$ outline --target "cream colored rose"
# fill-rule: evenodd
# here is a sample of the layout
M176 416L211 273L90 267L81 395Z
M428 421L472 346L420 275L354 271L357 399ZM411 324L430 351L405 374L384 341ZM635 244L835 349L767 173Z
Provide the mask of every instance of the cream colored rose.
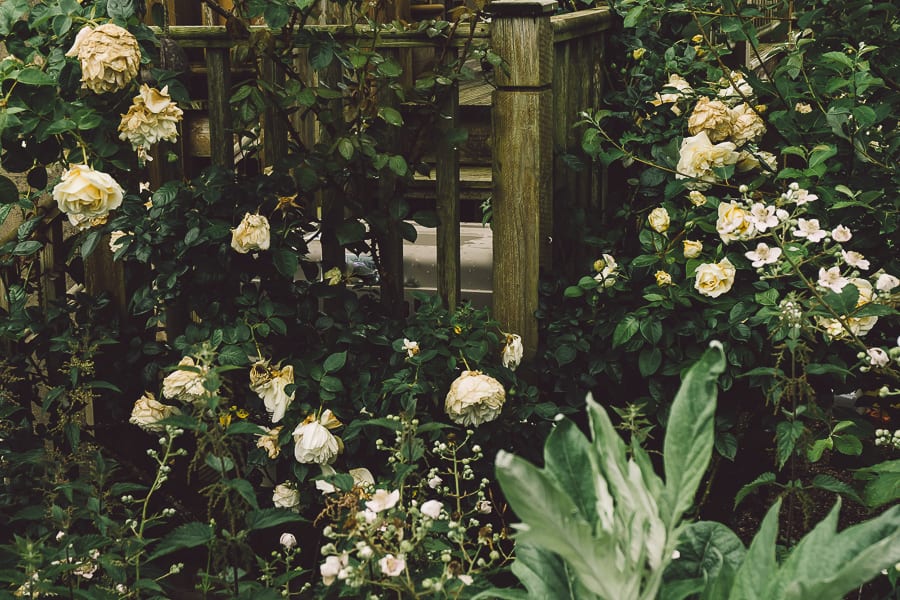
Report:
M651 212L648 216L648 223L653 230L659 233L663 233L668 230L670 223L670 217L668 211L662 207L657 207L651 211Z
M689 83L678 74L671 74L663 92L657 92L652 104L656 106L671 103L671 111L676 115L681 115L682 111L677 103L693 91ZM667 89L672 89L676 90L675 92L665 91Z
M287 394L284 388L294 383L294 377L293 366L289 365L279 369L270 368L263 363L257 363L251 368L250 377L250 387L263 401L266 409L271 415L272 423L278 423L284 417L286 409L294 399L295 393ZM265 376L260 375L260 368L266 371Z
M688 189L703 190L708 189L717 179L712 169L734 164L739 160L739 153L735 151L735 145L730 142L723 142L716 144L712 144L706 132L702 132L694 136L686 138L682 141L679 160L676 168L678 172L675 178L682 179L690 178L695 180L684 184Z
M54 188L52 194L60 211L66 214L72 225L83 230L106 222L109 212L119 207L123 199L123 189L110 175L92 169L86 165L71 165L63 174L60 181Z
M501 356L503 366L514 371L520 363L523 357L524 349L521 337L516 334L506 334L506 343L502 351Z
M767 130L764 122L758 114L745 102L730 110L732 122L731 135L731 141L740 147L750 142L757 142Z
M293 509L299 505L301 500L299 491L289 483L283 483L275 486L273 493L273 503L275 507Z
M731 290L734 281L736 270L727 258L717 263L706 263L699 265L695 273L695 289L701 294L710 297L715 298Z
M176 407L163 404L156 400L154 394L146 391L135 403L130 417L129 422L149 432L157 433L164 430L164 426L159 423L162 420L173 415L181 414L181 411Z
M696 207L700 207L706 204L707 200L706 196L699 191L695 190L691 190L689 194L689 199L692 205Z
M259 435L257 442L257 447L266 450L267 454L270 459L276 459L280 454L279 435L283 427L279 426L272 429L266 430L264 434Z
M134 149L146 148L161 141L173 142L177 140L178 133L176 124L182 120L183 112L170 98L167 86L160 90L150 87L146 84L142 84L138 95L133 98L133 103L127 113L123 115L118 129L120 139L129 141Z
M319 421L303 422L294 430L293 435L295 442L295 459L301 463L329 464L342 452L342 442L335 436Z
M242 221L237 228L232 230L232 238L231 247L239 253L244 254L258 250L267 250L270 245L270 230L269 223L266 217L258 214L254 214L246 213Z
M593 278L605 287L610 287L615 284L617 273L617 264L613 256L609 254L603 254L601 259L596 260L593 265L595 270L599 272Z
M206 390L204 386L205 377L208 367L198 367L192 357L185 357L179 362L178 367L188 367L185 369L179 368L170 373L163 381L162 395L169 399L176 399L186 402L197 402L202 401L206 394Z
M478 371L464 371L451 385L445 401L445 409L451 420L458 424L476 426L496 419L499 415L505 400L505 391L502 385L497 380Z
M720 236L723 242L728 243L735 240L746 240L751 238L755 233L755 228L748 212L738 203L733 201L729 202L721 202L718 207L718 217L716 225L716 229Z
M711 100L705 97L700 97L697 102L688 120L688 128L690 133L695 136L702 132L707 133L709 140L714 143L727 139L732 131L732 116L727 106L719 100Z
M96 93L116 92L125 88L138 74L141 56L140 48L134 35L127 30L112 23L106 23L94 29L85 27L80 30L71 49L65 55L78 58L81 64L82 74L82 86Z
M685 257L690 259L699 257L703 249L703 245L701 241L691 240L683 240L683 253Z
M668 272L660 270L656 272L655 277L657 286L662 287L668 286L674 284L671 276Z

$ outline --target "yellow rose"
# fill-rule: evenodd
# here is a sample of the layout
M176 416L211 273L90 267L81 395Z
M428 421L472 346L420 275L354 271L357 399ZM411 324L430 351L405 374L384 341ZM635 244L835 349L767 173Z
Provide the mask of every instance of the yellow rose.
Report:
M499 416L505 400L505 388L497 380L478 371L464 371L451 385L445 401L445 410L452 421L458 424L468 426L477 426L495 419Z
M107 23L94 29L87 27L82 28L77 35L73 45L65 56L76 57L80 60L82 71L82 85L96 93L116 92L125 88L138 74L141 55L139 46L135 36L125 29L112 23Z
M701 190L708 189L717 179L712 169L734 164L739 160L739 153L735 151L736 147L732 142L723 142L713 145L705 131L694 136L686 138L682 141L679 160L676 168L678 173L675 178L682 179L690 178L695 180L684 184L688 189Z
M269 223L266 217L258 214L254 214L246 213L242 221L237 228L232 230L232 238L231 247L239 253L244 254L257 250L267 250L270 245L270 230Z
M665 103L672 103L671 110L675 115L680 115L682 111L678 106L677 102L693 91L689 83L678 74L672 74L669 79L664 89L671 88L676 90L675 92L655 93L655 99L651 102L655 107Z
M127 113L123 115L118 129L120 133L120 139L129 141L134 149L146 148L160 141L174 142L177 138L177 123L182 120L183 112L171 99L166 85L161 91L143 84L138 95L133 98L133 103Z
M694 240L683 240L683 253L686 258L694 258L699 257L701 253L703 248L702 242Z
M632 51L632 56L634 60L639 60L643 57L646 52L646 48L640 47L641 48L637 48Z
M656 282L659 287L663 287L668 286L673 284L672 278L670 274L661 270L656 272L655 276Z
M740 205L733 201L720 203L718 209L718 219L716 224L716 228L721 238L726 244L736 240L745 240L751 238L755 232L755 228L752 222L749 218L749 213Z
M706 196L699 191L695 190L691 190L689 194L689 199L692 204L697 207L702 206L706 204L707 200Z
M705 263L700 265L695 272L695 289L701 294L710 297L715 298L729 291L733 286L736 270L727 258L717 263Z
M63 173L60 183L54 187L52 194L61 212L65 213L72 225L82 230L105 223L109 212L119 207L123 199L123 190L110 175L92 169L86 165L73 165Z
M762 137L766 130L765 123L757 113L746 103L743 103L731 110L732 125L731 136L731 140L739 147L749 142L757 142Z
M657 207L648 215L648 223L653 230L659 233L663 233L668 230L670 223L670 218L666 209L662 207Z
M712 100L702 96L697 102L688 120L688 128L691 135L696 135L702 132L706 132L711 142L719 142L727 138L732 132L732 116L727 106L719 100Z

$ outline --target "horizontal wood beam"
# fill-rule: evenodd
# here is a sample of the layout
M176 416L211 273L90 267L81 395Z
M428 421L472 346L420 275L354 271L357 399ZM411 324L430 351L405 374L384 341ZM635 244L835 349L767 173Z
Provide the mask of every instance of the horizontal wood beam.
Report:
M577 12L555 15L550 19L554 43L557 43L577 38L590 36L609 29L613 22L613 15L608 7L601 7Z

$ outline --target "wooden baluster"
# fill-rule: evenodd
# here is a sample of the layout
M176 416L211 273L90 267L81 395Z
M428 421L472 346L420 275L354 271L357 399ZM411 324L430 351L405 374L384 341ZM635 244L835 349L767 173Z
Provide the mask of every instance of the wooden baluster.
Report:
M436 126L439 139L436 151L436 205L438 217L436 259L438 292L445 306L452 311L457 307L461 293L460 211L459 150L449 137L459 122L459 86L455 84L447 92L440 109Z
M211 160L214 165L231 170L234 166L234 138L231 122L229 101L230 97L230 70L229 48L206 48L206 57L208 92L208 110L210 125Z

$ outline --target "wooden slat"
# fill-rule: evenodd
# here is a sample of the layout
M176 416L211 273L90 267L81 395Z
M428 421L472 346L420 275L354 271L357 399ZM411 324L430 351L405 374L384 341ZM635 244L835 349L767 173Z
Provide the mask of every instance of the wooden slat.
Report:
M457 86L453 86L448 92L441 108L437 123L438 145L436 152L436 203L439 222L437 230L437 282L438 292L445 306L451 311L455 309L459 301L461 287L460 270L460 176L459 149L448 139L448 135L456 128L459 118L459 95Z
M581 37L593 37L599 32L609 29L613 22L613 16L608 6L552 16L551 23L554 42L557 43Z
M230 97L230 62L227 49L221 48L207 48L206 55L208 92L210 129L210 151L213 164L228 169L232 169L234 165L234 139L231 122L229 101Z

